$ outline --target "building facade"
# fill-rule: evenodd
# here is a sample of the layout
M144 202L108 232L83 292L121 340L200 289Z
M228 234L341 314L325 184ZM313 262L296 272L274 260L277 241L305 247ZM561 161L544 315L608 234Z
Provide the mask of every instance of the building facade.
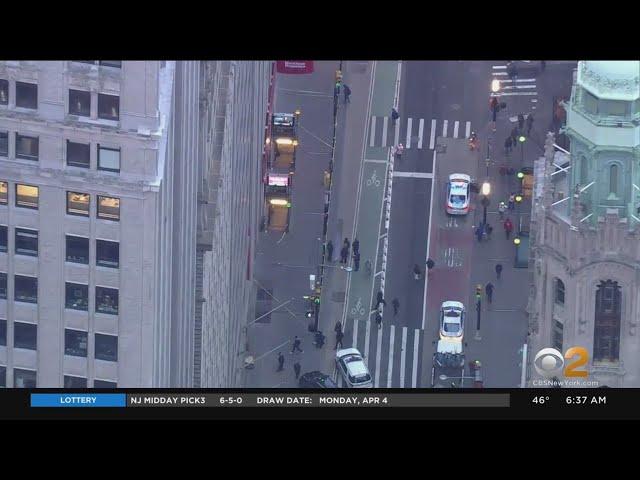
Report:
M551 137L547 139L546 156L536 164L537 185L532 218L532 250L534 280L530 297L531 362L541 348L552 347L564 352L572 346L585 347L589 355L587 365L589 386L640 387L640 341L637 328L640 308L640 62L612 61L582 61L575 73L571 99L566 106L567 120L565 131L571 143L567 163L560 162ZM530 386L541 378L533 367Z

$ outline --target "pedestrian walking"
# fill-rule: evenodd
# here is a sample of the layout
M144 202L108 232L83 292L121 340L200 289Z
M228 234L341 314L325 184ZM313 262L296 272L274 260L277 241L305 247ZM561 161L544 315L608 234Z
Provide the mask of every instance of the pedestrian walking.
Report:
M478 242L480 242L482 241L483 233L484 233L483 224L479 224L475 231L475 232Z
M342 331L341 330L336 332L336 345L334 349L337 350L339 345L341 349L342 347L342 342L344 335Z
M394 317L397 316L398 310L399 312L400 303L398 299L399 298L394 298L392 302L392 304L394 311Z
M506 236L506 239L509 240L510 238L511 233L513 229L513 225L509 217L504 222L504 224L503 224Z
M301 368L301 366L299 362L295 362L297 363L294 363L293 367L295 374L295 378L298 379L300 374Z
M392 121L392 125L396 125L396 121L398 120L399 116L399 115L398 111L394 108L392 108L391 115Z
M518 135L518 129L515 125L511 132L512 144L512 145L514 149L517 145Z
M342 331L342 324L340 320L339 319L336 323L334 328L334 332Z
M359 247L360 243L357 237L355 237L353 243L352 242L352 247L354 255L358 253L359 253Z
M413 272L415 280L420 280L422 272L421 271L420 267L416 264L414 264Z
M394 154L397 160L400 161L404 150L404 146L401 144L398 145L398 146L394 148Z
M377 324L379 329L381 329L382 325L382 317L379 312L378 314L377 312L376 317L376 324Z
M345 238L343 244L346 247L347 251L347 255L349 250L351 246L350 240L349 242L348 238Z
M293 354L295 351L299 351L301 354L303 351L300 346L301 345L301 341L296 335L294 338L292 350L289 354Z
M518 127L520 131L523 131L524 124L525 120L524 115L521 113L519 113L517 119L518 117Z
M488 282L485 287L485 290L488 301L491 305L492 301L493 289L494 287L492 283L490 282Z
M527 131L527 136L529 136L534 122L534 118L532 114L529 114L527 117L526 121Z
M351 91L348 85L344 84L344 102L345 104L350 103L350 99Z
M498 109L499 109L499 105L497 97L491 97L489 104L490 111L494 111Z
M278 366L277 370L278 372L283 370L283 369L285 358L282 353L283 352L279 352L278 355Z
M501 200L498 206L498 211L500 220L503 220L505 211L507 210L507 206L505 202Z
M485 229L487 240L491 240L491 236L493 229L493 228L490 224L486 224Z
M515 208L515 193L512 192L509 197L508 202L508 209L510 210L514 210Z
M426 263L426 264L428 271L430 271L434 268L435 264L435 262L430 258L429 257Z
M377 295L376 310L380 305L380 304L384 305L386 308L386 302L383 297L383 293L382 291L378 291Z
M505 140L504 144L505 152L506 155L509 155L511 152L513 144L512 137L510 136Z
M495 268L497 279L499 280L501 276L502 270L503 269L502 265L498 263L499 264L496 264Z
M327 257L328 262L330 263L332 262L333 248L333 244L331 240L329 240L326 247Z
M340 263L347 264L348 250L344 245L341 250L341 258Z
M358 251L356 254L355 252L353 256L354 262L354 271L359 271L360 263L360 254Z

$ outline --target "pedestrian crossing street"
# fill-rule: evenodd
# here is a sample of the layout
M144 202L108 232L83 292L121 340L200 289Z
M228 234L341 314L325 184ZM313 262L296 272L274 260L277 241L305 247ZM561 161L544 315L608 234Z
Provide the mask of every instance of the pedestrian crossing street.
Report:
M516 71L517 75L514 82L508 75L506 62L498 65L492 65L492 80L497 79L500 81L500 91L496 93L492 93L491 96L505 97L516 96L521 96L530 97L530 106L531 110L535 110L538 102L538 95L537 91L536 78L533 72L534 67L528 68L525 66L519 66Z
M435 148L436 137L468 138L471 133L471 121L455 121L431 119L430 121L424 118L400 117L394 126L391 117L384 117L372 116L370 120L369 139L368 146L373 147L388 147L403 144L405 149L420 149L427 148L431 150Z
M343 348L357 348L363 356L373 378L375 388L417 388L421 386L420 377L420 369L424 335L422 330L395 326L384 322L380 329L376 324L369 321L361 321L348 317L344 329ZM340 373L334 369L333 378L340 387L346 386Z

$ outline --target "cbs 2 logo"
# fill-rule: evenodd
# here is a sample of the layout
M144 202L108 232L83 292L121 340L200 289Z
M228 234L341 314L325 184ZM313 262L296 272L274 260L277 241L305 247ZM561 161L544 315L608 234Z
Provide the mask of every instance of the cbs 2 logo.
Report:
M539 351L536 355L533 363L536 370L539 374L547 378L553 377L561 373L566 377L588 377L588 370L576 370L588 363L589 355L585 347L575 346L568 349L563 356L561 352L554 348L545 348ZM572 360L575 356L579 357L566 365L564 360Z

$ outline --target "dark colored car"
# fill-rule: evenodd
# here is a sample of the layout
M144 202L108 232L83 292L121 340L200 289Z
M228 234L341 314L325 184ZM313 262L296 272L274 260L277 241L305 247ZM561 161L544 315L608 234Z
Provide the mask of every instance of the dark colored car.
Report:
M331 377L319 371L311 371L313 372L308 372L302 375L299 380L299 386L302 388L338 388L337 384L333 381Z

